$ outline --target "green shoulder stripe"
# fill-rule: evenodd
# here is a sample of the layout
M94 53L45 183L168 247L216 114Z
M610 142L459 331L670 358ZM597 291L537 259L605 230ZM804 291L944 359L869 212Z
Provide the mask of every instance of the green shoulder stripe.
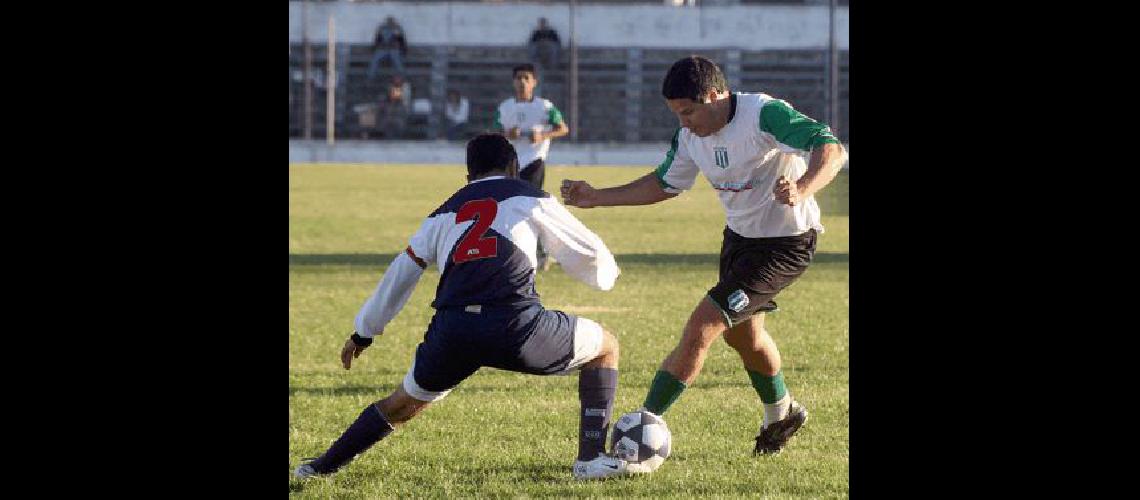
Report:
M557 108L552 105L548 113L548 118L551 125L557 125L565 122L561 113Z
M761 108L759 127L760 131L770 133L781 143L794 148L809 151L817 146L828 143L840 143L826 124L814 120L795 110L783 100L771 100Z
M678 139L681 128L677 128L671 140L671 148L666 154L665 160L659 165L655 171L655 175L659 183L663 189L677 189L666 182L664 178L672 164L678 147Z

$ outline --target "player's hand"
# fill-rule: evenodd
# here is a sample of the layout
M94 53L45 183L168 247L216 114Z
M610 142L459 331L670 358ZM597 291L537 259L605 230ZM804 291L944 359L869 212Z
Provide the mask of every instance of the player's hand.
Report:
M545 140L545 133L536 130L532 132L531 139L532 144L538 144Z
M350 336L347 340L342 350L340 358L345 369L350 370L352 359L359 357L366 347L357 346L356 344Z
M507 130L506 135L507 138L512 140L520 138L520 131L518 127L512 127L511 129Z
M781 176L777 181L774 191L775 199L779 202L791 206L795 206L803 200L795 182L791 181L785 176Z
M597 190L585 181L569 180L563 179L560 190L565 204L582 208L591 208L597 206Z

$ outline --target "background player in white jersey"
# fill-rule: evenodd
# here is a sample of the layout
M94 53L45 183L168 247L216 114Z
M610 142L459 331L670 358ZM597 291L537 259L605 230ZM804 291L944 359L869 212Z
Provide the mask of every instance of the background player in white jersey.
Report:
M436 311L402 384L387 397L365 408L358 418L323 455L295 469L297 478L332 473L452 390L483 366L538 375L565 374L579 369L580 422L578 456L571 472L576 479L602 478L627 473L625 462L607 455L604 450L618 379L618 341L594 321L542 307L534 287L536 241L542 241L561 261L565 272L597 289L611 290L620 271L605 244L554 198L517 178L517 157L513 148L503 136L491 133L473 138L467 145L468 184L437 208L413 235L406 250L397 256L355 319L355 330L342 349L341 360L346 370L404 306L427 265L436 262L442 274L432 305Z
M721 250L719 282L700 300L685 326L680 342L661 364L644 402L645 409L658 415L665 412L699 373L710 345L721 335L737 351L765 410L754 450L755 454L778 453L806 420L808 411L790 397L782 377L780 352L764 326L764 313L776 310L775 296L804 272L814 254L816 233L824 231L813 195L831 181L846 162L846 152L827 126L795 111L788 103L763 94L731 93L721 70L709 59L693 55L676 62L667 73L661 90L669 108L681 121L663 163L652 173L620 187L597 189L582 181L563 180L561 191L567 204L582 207L655 204L692 187L699 169L717 191L726 212L727 223Z
M495 114L495 126L501 129L517 151L520 168L520 178L529 182L540 190L544 190L545 162L550 146L551 139L566 136L570 131L560 112L551 101L534 95L534 91L539 79L533 64L523 64L514 67L512 71L514 96L501 102ZM540 268L547 269L550 263L544 249L540 243L538 250Z

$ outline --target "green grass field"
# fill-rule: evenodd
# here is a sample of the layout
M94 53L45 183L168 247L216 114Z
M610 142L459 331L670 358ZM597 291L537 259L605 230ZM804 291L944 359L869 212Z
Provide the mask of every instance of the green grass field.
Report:
M841 498L848 497L848 174L843 173L819 195L826 231L820 237L815 261L805 274L777 298L781 310L768 316L766 324L781 349L789 391L811 411L811 418L782 455L752 458L753 437L761 420L761 405L735 352L722 341L715 344L698 379L665 415L673 435L673 455L652 475L597 482L574 482L569 471L576 452L577 377L539 377L483 368L446 397L333 476L290 482L290 495L303 498L476 497L688 497ZM429 305L440 276L431 265L404 309L348 372L337 360L358 309L370 295L391 259L404 248L423 218L465 182L462 166L290 165L289 306L290 471L305 457L319 455L368 404L388 394L402 380L433 311ZM639 407L657 367L676 342L690 311L715 281L724 212L703 177L692 191L654 206L569 209L607 242L623 272L612 292L595 291L555 269L537 276L537 288L546 306L593 318L614 334L621 343L621 379L613 412L620 414ZM596 186L612 186L642 176L650 167L548 167L546 187L554 191L562 178L584 179Z

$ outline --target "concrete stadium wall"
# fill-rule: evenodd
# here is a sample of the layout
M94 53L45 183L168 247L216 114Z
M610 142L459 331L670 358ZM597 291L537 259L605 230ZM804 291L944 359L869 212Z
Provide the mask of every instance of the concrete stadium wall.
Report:
M324 140L289 140L289 163L397 163L420 164L463 164L465 160L465 149L461 142L429 141L338 141L330 147ZM618 165L654 167L662 161L669 146L666 142L619 144L581 143L560 143L556 141L550 146L549 165Z
M289 163L360 163L463 164L465 160L464 143L439 141L338 141L331 147L323 140L290 140ZM551 165L627 165L654 166L661 162L668 149L668 143L601 144L595 143L558 143L552 144L549 157Z
M828 6L714 6L698 8L645 5L624 6L606 5L584 5L576 7L575 26L578 45L586 47L647 47L689 49L712 48L735 48L745 50L796 49L822 49L828 46ZM569 41L570 14L568 5L457 3L449 2L422 4L411 2L322 2L309 5L307 15L308 38L318 42L326 41L329 15L335 19L336 39L341 42L371 43L377 26L390 14L405 28L408 45L485 45L515 46L525 44L539 17L544 17L559 33L565 47ZM290 1L289 6L289 34L291 43L302 41L302 2ZM848 7L840 7L836 13L836 33L838 47L848 49Z

